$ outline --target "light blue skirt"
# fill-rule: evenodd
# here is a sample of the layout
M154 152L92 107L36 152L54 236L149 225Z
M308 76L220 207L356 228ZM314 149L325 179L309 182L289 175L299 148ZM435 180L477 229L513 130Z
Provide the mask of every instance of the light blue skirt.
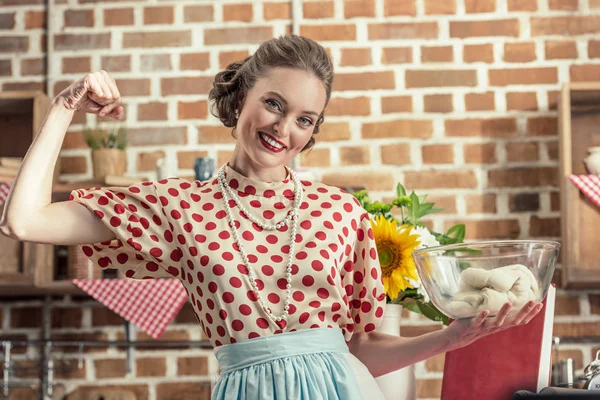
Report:
M345 355L349 351L340 328L316 328L267 336L239 342L217 348L215 354L221 368L221 374L214 388L211 400L271 400L332 400L336 399L351 400L363 400L355 374Z

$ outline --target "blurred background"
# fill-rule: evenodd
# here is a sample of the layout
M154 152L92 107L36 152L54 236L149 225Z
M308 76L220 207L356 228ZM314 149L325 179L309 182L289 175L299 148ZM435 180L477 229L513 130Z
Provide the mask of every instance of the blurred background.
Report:
M326 183L342 187L365 187L374 199L394 198L397 181L427 197L445 210L428 219L429 226L441 232L456 223L466 223L467 240L543 238L561 240L561 179L558 106L562 84L600 80L600 0L347 0L315 1L57 0L0 0L0 88L2 92L43 92L50 99L75 80L90 72L105 70L116 80L125 104L127 141L124 175L135 180L157 178L159 173L193 179L195 158L213 158L217 168L229 159L235 144L229 132L208 111L207 97L214 75L230 63L251 55L261 41L286 33L297 33L317 40L329 51L336 69L333 95L314 149L300 157L295 168ZM195 399L209 398L205 386L196 383L209 381L217 366L210 350L170 349L139 350L135 371L128 375L122 350L86 349L84 367L55 377L66 387L131 386L139 399L174 399L191 390ZM554 335L562 338L558 359L572 358L579 372L595 358L600 342L568 340L596 335L600 314L600 286L563 289L560 267L554 278L558 286ZM85 296L56 293L53 297L52 337L60 338L123 339L123 319ZM58 180L63 184L94 178L92 157L85 129L112 129L114 122L77 113L63 143ZM42 302L34 296L1 296L0 311L1 338L37 338L41 324ZM418 399L437 399L440 395L444 358L443 354L416 365ZM200 340L204 337L188 303L160 340ZM416 336L442 327L416 314L405 313L401 330L403 336ZM593 124L586 129L596 147L600 145L600 135ZM31 389L13 389L25 400ZM14 349L25 360L28 351ZM40 376L36 369L28 375Z

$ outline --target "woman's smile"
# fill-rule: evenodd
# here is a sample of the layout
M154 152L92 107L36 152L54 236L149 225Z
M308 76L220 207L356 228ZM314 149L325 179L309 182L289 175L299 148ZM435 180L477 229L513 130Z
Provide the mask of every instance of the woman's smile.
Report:
M262 145L270 151L275 152L273 153L278 153L282 151L287 148L284 144L265 132L259 131L258 135L260 141Z

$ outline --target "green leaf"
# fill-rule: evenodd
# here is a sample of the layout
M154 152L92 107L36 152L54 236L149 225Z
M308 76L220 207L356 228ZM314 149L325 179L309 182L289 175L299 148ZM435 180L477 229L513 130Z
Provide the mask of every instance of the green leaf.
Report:
M396 193L398 198L399 197L406 196L406 191L404 187L401 183L398 183L396 189Z
M466 229L465 224L457 224L448 229L447 233L446 231L446 236L453 238L458 242L463 242L465 237L466 231Z

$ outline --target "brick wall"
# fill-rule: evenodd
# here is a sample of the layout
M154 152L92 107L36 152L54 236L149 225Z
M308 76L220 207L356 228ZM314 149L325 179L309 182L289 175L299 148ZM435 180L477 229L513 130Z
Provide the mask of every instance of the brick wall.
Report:
M557 105L558 92L563 82L594 80L600 73L600 41L593 36L600 32L600 0L337 0L303 1L299 32L320 41L330 52L337 70L333 96L315 150L301 156L300 163L327 183L343 186L363 183L377 199L389 197L397 180L409 187L429 194L445 211L428 222L439 231L456 222L466 222L469 239L506 238L560 238ZM252 53L262 40L291 31L291 1L144 1L55 0L53 10L53 46L50 62L50 97L87 72L105 69L115 78L126 103L130 139L128 175L153 178L156 158L165 156L174 173L192 178L194 157L210 155L223 164L234 147L230 136L207 111L207 95L213 75L228 63ZM2 90L44 89L45 11L41 0L0 0L0 83ZM600 292L559 292L555 333L566 338L593 334L600 317ZM81 132L86 117L79 115L67 133L62 152L64 179L90 178L91 162ZM438 398L444 361L443 354L417 366L419 398ZM600 344L564 345L562 357L575 357L578 370L588 363ZM402 332L409 337L438 328L414 314L406 317ZM4 302L4 327L13 331L15 314ZM196 327L174 325L170 329L196 338L200 334ZM166 374L175 376L174 360L182 354L168 352ZM105 331L85 319L73 329Z

